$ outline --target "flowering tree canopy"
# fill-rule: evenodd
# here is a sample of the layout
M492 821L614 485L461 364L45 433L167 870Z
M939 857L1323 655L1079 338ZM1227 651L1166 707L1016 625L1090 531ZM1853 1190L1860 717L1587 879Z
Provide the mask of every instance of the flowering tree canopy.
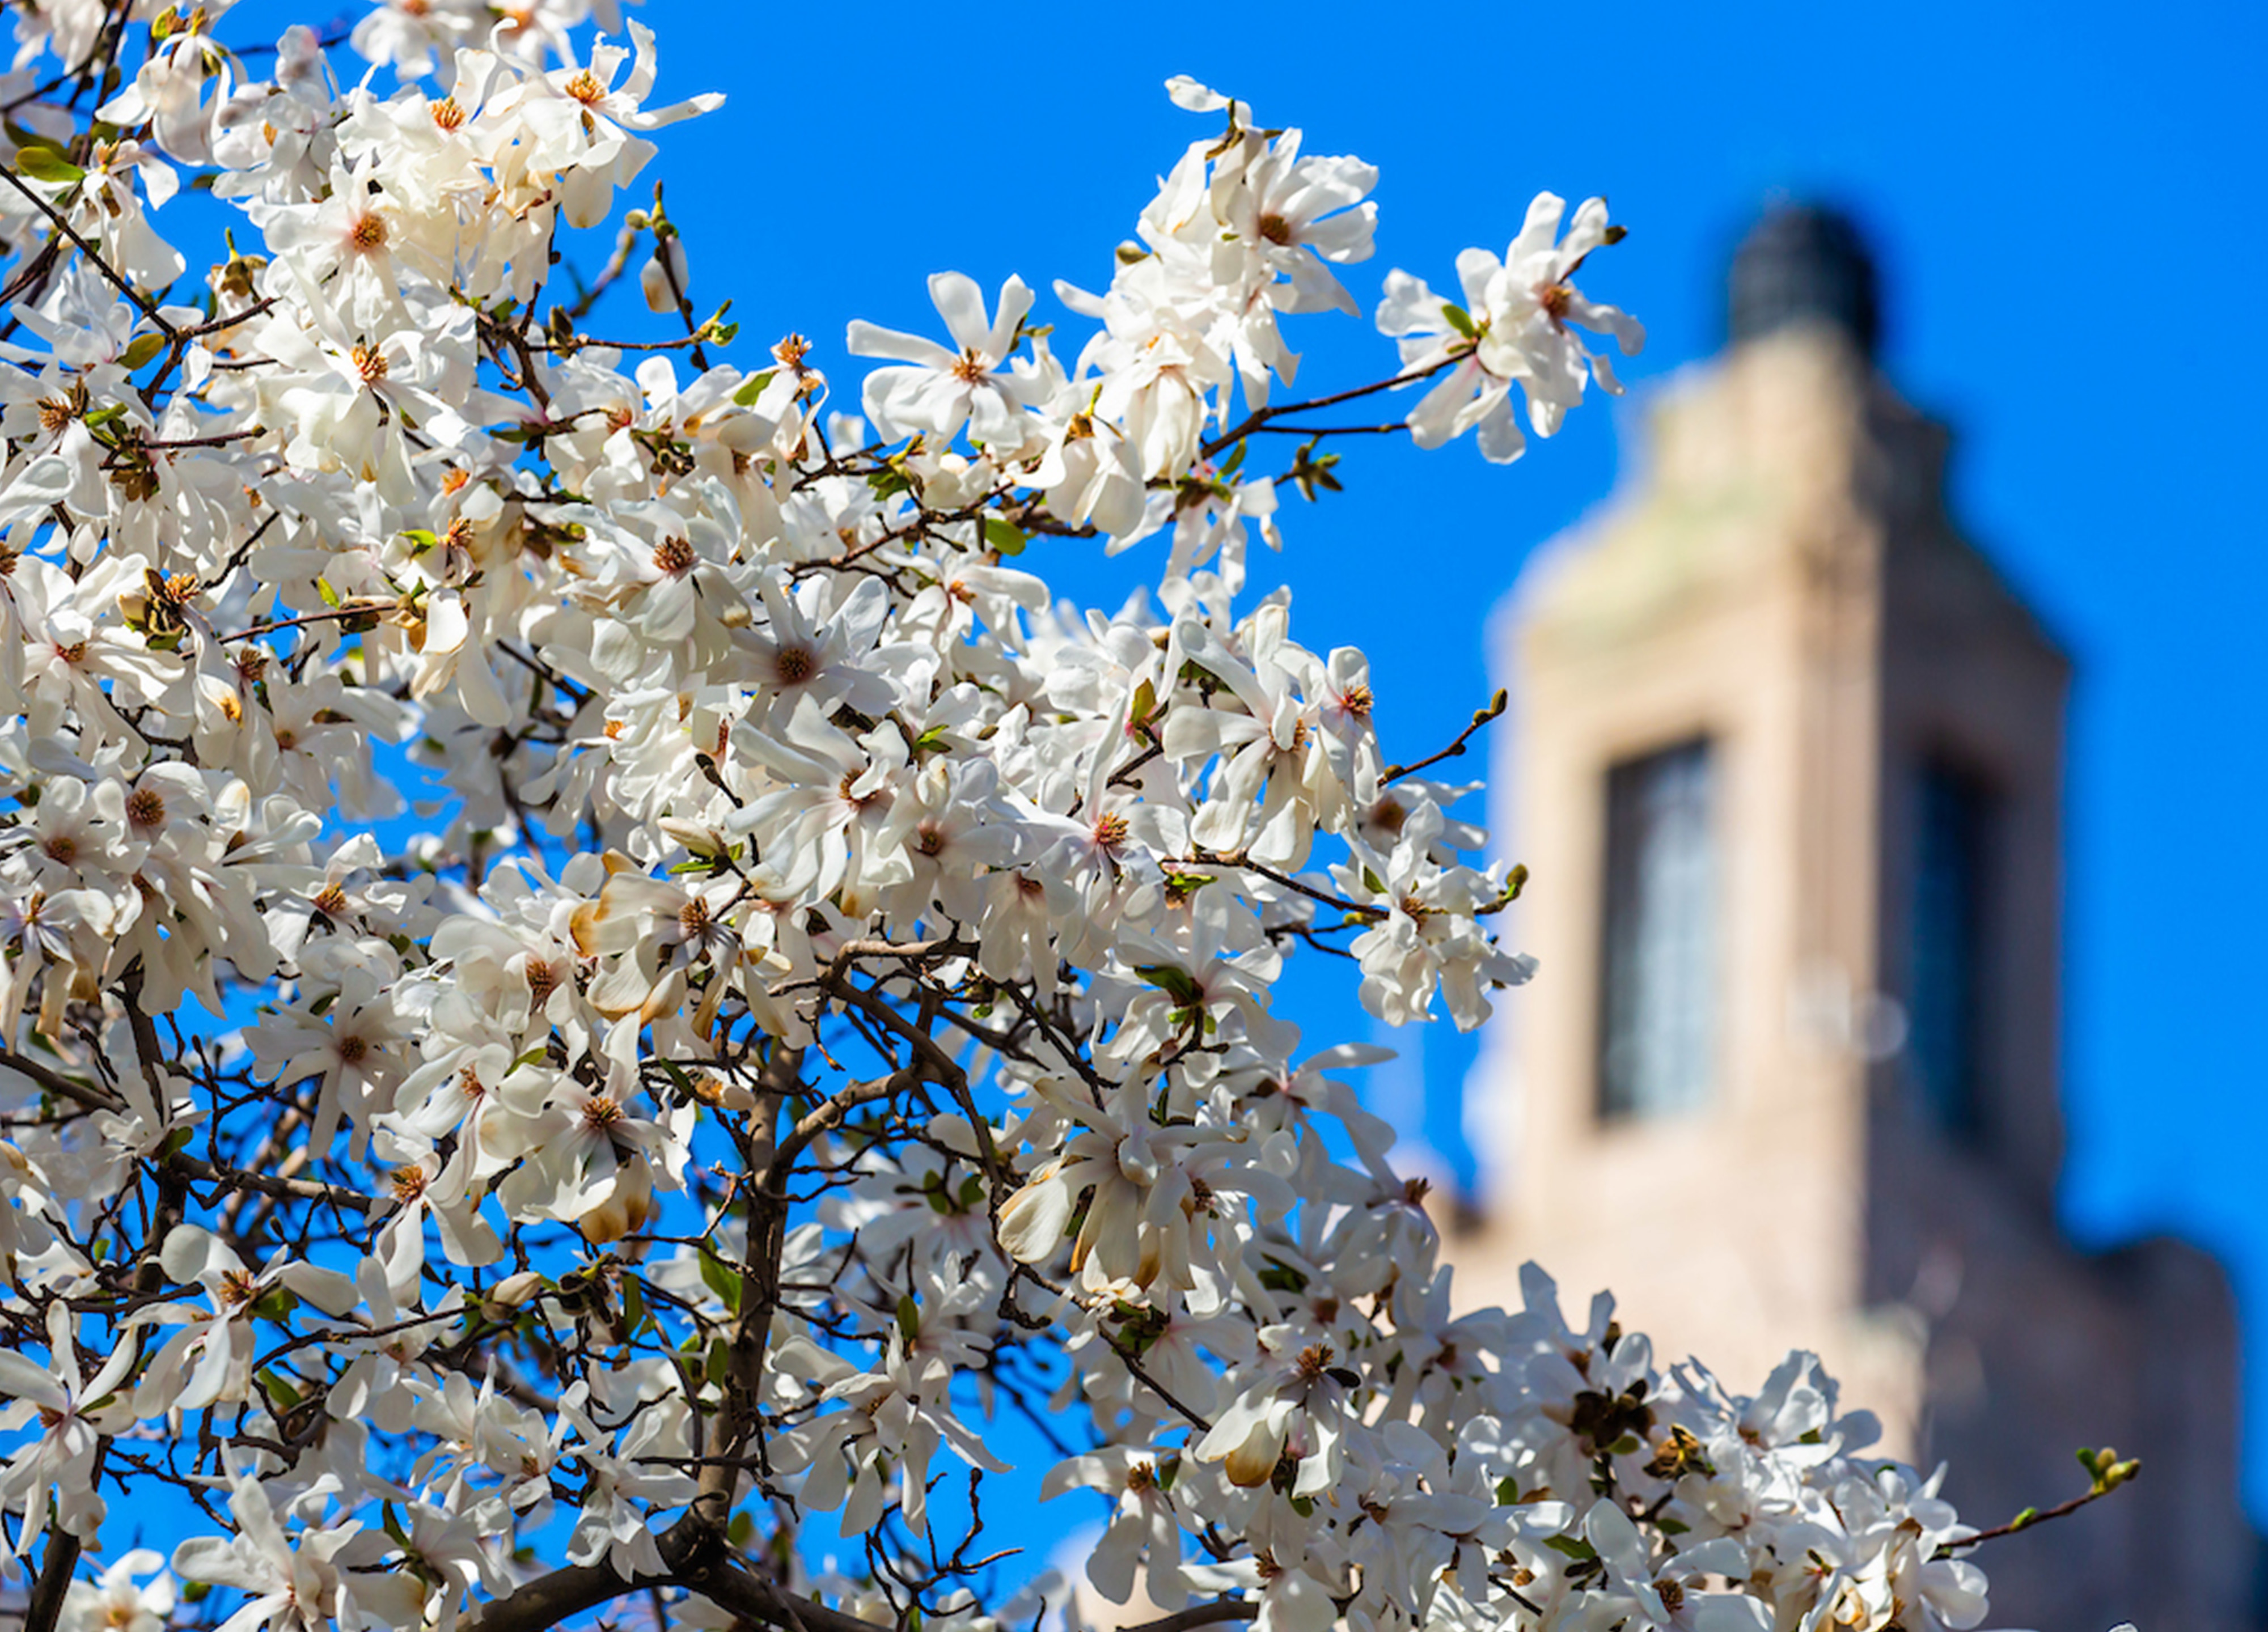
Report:
M1065 327L1035 320L1035 290L934 275L931 333L852 325L842 351L875 362L850 402L799 336L756 354L694 305L687 248L659 200L628 208L657 131L719 100L657 105L654 40L604 0L391 0L335 40L302 26L257 48L152 0L21 0L6 105L0 342L0 913L1 1535L31 1628L541 1628L627 1601L666 1621L820 1632L1005 1626L1069 1590L988 1556L983 1481L1018 1471L1076 1527L1102 1518L1084 1595L1176 1628L1970 1628L1985 1606L1969 1530L1801 1354L1750 1391L1655 1356L1599 1302L1573 1327L1536 1271L1520 1313L1460 1309L1421 1201L1345 1078L1379 1050L1307 1047L1270 1000L1286 956L1344 958L1373 1016L1475 1026L1530 967L1490 932L1521 882L1450 810L1462 793L1381 746L1363 655L1299 644L1282 595L1240 604L1251 538L1276 548L1278 485L1332 486L1329 405L1397 392L1422 446L1471 431L1495 461L1551 430L1642 331L1571 281L1619 232L1601 204L1537 198L1505 252L1457 255L1454 301L1395 271L1375 320L1400 357L1373 384L1295 401L1285 320L1356 305L1333 269L1373 254L1374 173L1185 79L1167 87L1195 131L1094 292L1056 283ZM1113 614L1074 611L1030 568L1054 551L1152 553L1157 587ZM608 342L593 329L635 282L672 338ZM171 1556L106 1544L163 1500ZM445 787L417 834L398 784Z

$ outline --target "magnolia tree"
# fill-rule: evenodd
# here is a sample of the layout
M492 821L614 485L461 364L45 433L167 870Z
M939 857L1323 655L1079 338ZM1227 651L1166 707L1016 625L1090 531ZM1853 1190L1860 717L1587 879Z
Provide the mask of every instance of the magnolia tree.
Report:
M1067 327L1034 321L1035 291L932 276L941 339L852 324L843 352L879 361L843 414L818 347L793 334L756 355L692 304L686 249L659 202L627 209L655 131L719 99L656 107L653 40L603 0L394 0L335 40L302 26L259 48L149 0L21 0L8 76L0 379L0 1539L30 1628L538 1628L598 1614L811 1632L1005 1626L1067 1605L1167 1628L1970 1628L1985 1610L1969 1529L1804 1356L1740 1383L1657 1357L1599 1301L1572 1326L1536 1271L1519 1313L1459 1306L1422 1200L1345 1079L1379 1050L1307 1047L1270 1000L1288 954L1344 959L1373 1016L1475 1026L1529 968L1489 928L1519 886L1439 785L1381 746L1363 655L1300 645L1281 594L1239 605L1251 537L1275 547L1278 484L1332 485L1329 405L1395 393L1420 446L1473 432L1492 461L1550 431L1640 328L1570 280L1618 232L1601 204L1538 197L1504 254L1464 250L1454 300L1395 271L1375 321L1399 349L1374 383L1292 402L1285 318L1356 307L1331 268L1373 254L1374 173L1185 79L1167 86L1196 129L1094 292L1055 284ZM1002 1489L1058 1499L1059 1534L1102 1522L1080 1590L996 1555ZM1073 611L1020 561L1144 546L1157 586L1113 614ZM636 283L669 338L600 339L609 290ZM446 788L413 834L398 785ZM2132 1467L2093 1460L2096 1494Z

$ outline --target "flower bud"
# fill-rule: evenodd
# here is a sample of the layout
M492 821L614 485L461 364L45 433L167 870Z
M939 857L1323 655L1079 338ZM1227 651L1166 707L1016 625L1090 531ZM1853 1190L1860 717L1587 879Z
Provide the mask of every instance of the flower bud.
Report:
M653 253L641 274L641 285L649 308L659 313L674 313L681 309L681 294L688 285L682 239L674 235L658 238Z
M488 1290L484 1301L488 1306L511 1310L524 1305L549 1288L549 1281L541 1273L532 1269L519 1272L506 1277Z

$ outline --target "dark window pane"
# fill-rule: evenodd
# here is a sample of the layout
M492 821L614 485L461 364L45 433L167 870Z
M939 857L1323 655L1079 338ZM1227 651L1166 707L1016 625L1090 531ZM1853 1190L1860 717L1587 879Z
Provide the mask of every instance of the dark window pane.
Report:
M1703 739L1614 767L1608 776L1599 1105L1602 1116L1651 1115L1697 1106L1709 1097L1715 1048L1717 856L1713 827L1713 769L1709 744Z
M1918 781L1909 1010L1908 1070L1922 1104L1943 1127L1965 1136L1979 1132L1982 1118L1978 1082L1982 967L1981 947L1989 807L1986 795L1974 780L1945 765L1926 767Z

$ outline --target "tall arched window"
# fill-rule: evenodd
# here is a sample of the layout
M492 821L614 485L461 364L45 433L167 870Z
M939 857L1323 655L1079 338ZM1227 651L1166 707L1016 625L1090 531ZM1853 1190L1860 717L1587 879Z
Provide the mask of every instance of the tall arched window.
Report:
M1716 1043L1718 856L1713 805L1715 776L1711 744L1703 738L1612 767L1607 779L1598 1106L1602 1117L1650 1116L1697 1106L1712 1093Z
M1983 943L1985 927L1992 806L1989 792L1972 775L1940 760L1924 764L1916 780L1916 849L1908 980L1909 1031L1906 1067L1921 1104L1947 1131L1977 1138L1986 1130L1980 1080L1984 1011Z

